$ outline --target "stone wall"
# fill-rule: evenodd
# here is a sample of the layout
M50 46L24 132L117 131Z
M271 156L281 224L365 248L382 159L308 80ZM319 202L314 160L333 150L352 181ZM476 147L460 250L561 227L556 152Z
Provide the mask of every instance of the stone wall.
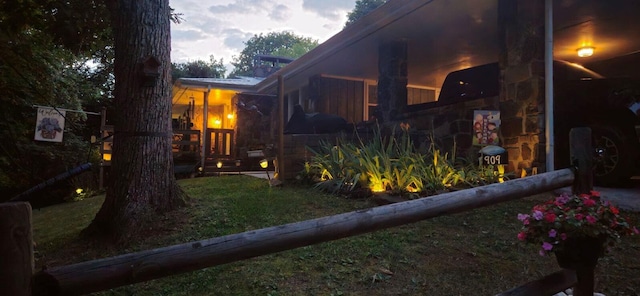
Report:
M402 115L397 123L403 122L409 124L411 128L411 137L415 144L419 146L420 151L426 152L432 140L435 141L436 148L445 153L449 153L453 152L453 146L457 147L455 153L457 157L475 158L480 147L476 147L472 146L472 140L474 136L473 128L474 110L498 110L499 97L493 97L449 104L442 104L438 102L433 103L423 104L421 110L409 110L409 112Z
M510 163L507 170L518 172L536 167L540 172L545 171L546 150L544 106L545 102L544 61L544 1L508 0L499 0L499 29L501 54L500 63L502 80L500 97L501 125L501 131L504 138L504 148L508 151Z

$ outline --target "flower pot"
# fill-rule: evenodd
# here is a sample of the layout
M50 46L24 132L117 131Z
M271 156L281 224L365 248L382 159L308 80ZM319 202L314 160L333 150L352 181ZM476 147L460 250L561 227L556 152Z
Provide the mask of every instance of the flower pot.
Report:
M604 255L604 240L600 238L584 237L586 238L568 238L564 243L563 249L555 251L555 256L560 267L573 270L584 269L594 269L600 256Z

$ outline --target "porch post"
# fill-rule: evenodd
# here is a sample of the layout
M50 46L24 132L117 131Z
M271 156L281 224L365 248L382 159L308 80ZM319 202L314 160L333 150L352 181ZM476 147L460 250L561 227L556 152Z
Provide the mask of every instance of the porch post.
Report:
M379 45L378 53L378 108L382 113L384 122L394 121L395 117L405 111L407 104L407 88L408 80L407 63L408 49L406 40L399 40Z
M203 125L201 148L201 166L205 171L206 151L206 144L209 139L209 135L207 131L208 115L208 98L210 91L210 86L208 86L207 90L204 94L203 103Z
M277 115L278 137L277 162L276 169L277 176L273 176L280 181L285 181L285 171L286 171L284 159L284 80L281 74L278 77L278 113Z
M504 138L503 147L508 151L509 159L508 171L515 172L519 176L523 169L532 173L536 167L536 171L547 171L546 163L545 112L545 94L544 63L545 45L544 41L545 11L544 1L516 0L498 0L498 29L500 49L499 61L501 72L500 113L502 122L500 130Z

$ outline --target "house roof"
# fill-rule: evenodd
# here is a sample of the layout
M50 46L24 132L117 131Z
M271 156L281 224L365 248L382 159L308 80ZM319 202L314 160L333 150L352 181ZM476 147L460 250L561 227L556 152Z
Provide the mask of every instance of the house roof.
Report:
M286 92L306 84L309 77L317 74L377 80L378 46L383 43L402 39L408 41L408 84L413 85L438 87L448 72L498 60L499 44L497 22L497 0L391 0L346 28L309 52L255 85L258 92L276 93L277 76L282 74ZM567 0L554 2L554 58L583 64L625 55L640 50L640 19L635 15L640 9L640 0ZM597 53L588 58L577 58L576 49L584 44L594 44Z
M201 88L205 90L208 88L219 88L242 91L250 90L257 84L265 78L245 77L241 77L234 78L181 78L176 81L176 85L180 87L193 88Z
M181 78L176 81L173 88L172 103L174 106L187 105L191 102L193 97L200 97L202 96L195 93L204 93L208 90L213 90L222 91L227 93L240 92L254 92L256 85L265 78L243 77L225 79L221 78ZM197 100L194 102L198 105L203 104L203 100Z
M308 83L310 77L318 74L376 81L378 76L378 45L397 40L406 40L408 44L408 84L416 86L439 87L449 72L473 66L498 61L499 45L497 6L499 0L391 0L344 29L306 54L264 79L245 77L233 79L183 78L178 80L178 85L205 90L209 87L240 91L277 94L277 77L282 74L286 93ZM565 0L554 2L554 58L584 64L606 60L640 51L640 19L635 15L640 9L640 0ZM577 58L576 49L584 44L593 44L597 53L588 58Z

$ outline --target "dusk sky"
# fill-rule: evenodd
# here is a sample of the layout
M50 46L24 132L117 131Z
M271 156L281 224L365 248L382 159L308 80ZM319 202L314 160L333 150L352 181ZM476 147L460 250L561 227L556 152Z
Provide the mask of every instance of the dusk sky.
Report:
M321 43L337 33L342 29L347 18L347 14L354 8L356 0L211 0L207 1L197 0L171 0L170 4L178 13L182 13L183 22L179 24L172 24L172 50L171 57L173 62L184 62L198 60L208 61L211 54L218 60L222 57L227 68L227 74L232 70L230 65L233 55L238 56L244 47L244 42L256 34L273 32L290 31L300 36L309 37L317 40Z

